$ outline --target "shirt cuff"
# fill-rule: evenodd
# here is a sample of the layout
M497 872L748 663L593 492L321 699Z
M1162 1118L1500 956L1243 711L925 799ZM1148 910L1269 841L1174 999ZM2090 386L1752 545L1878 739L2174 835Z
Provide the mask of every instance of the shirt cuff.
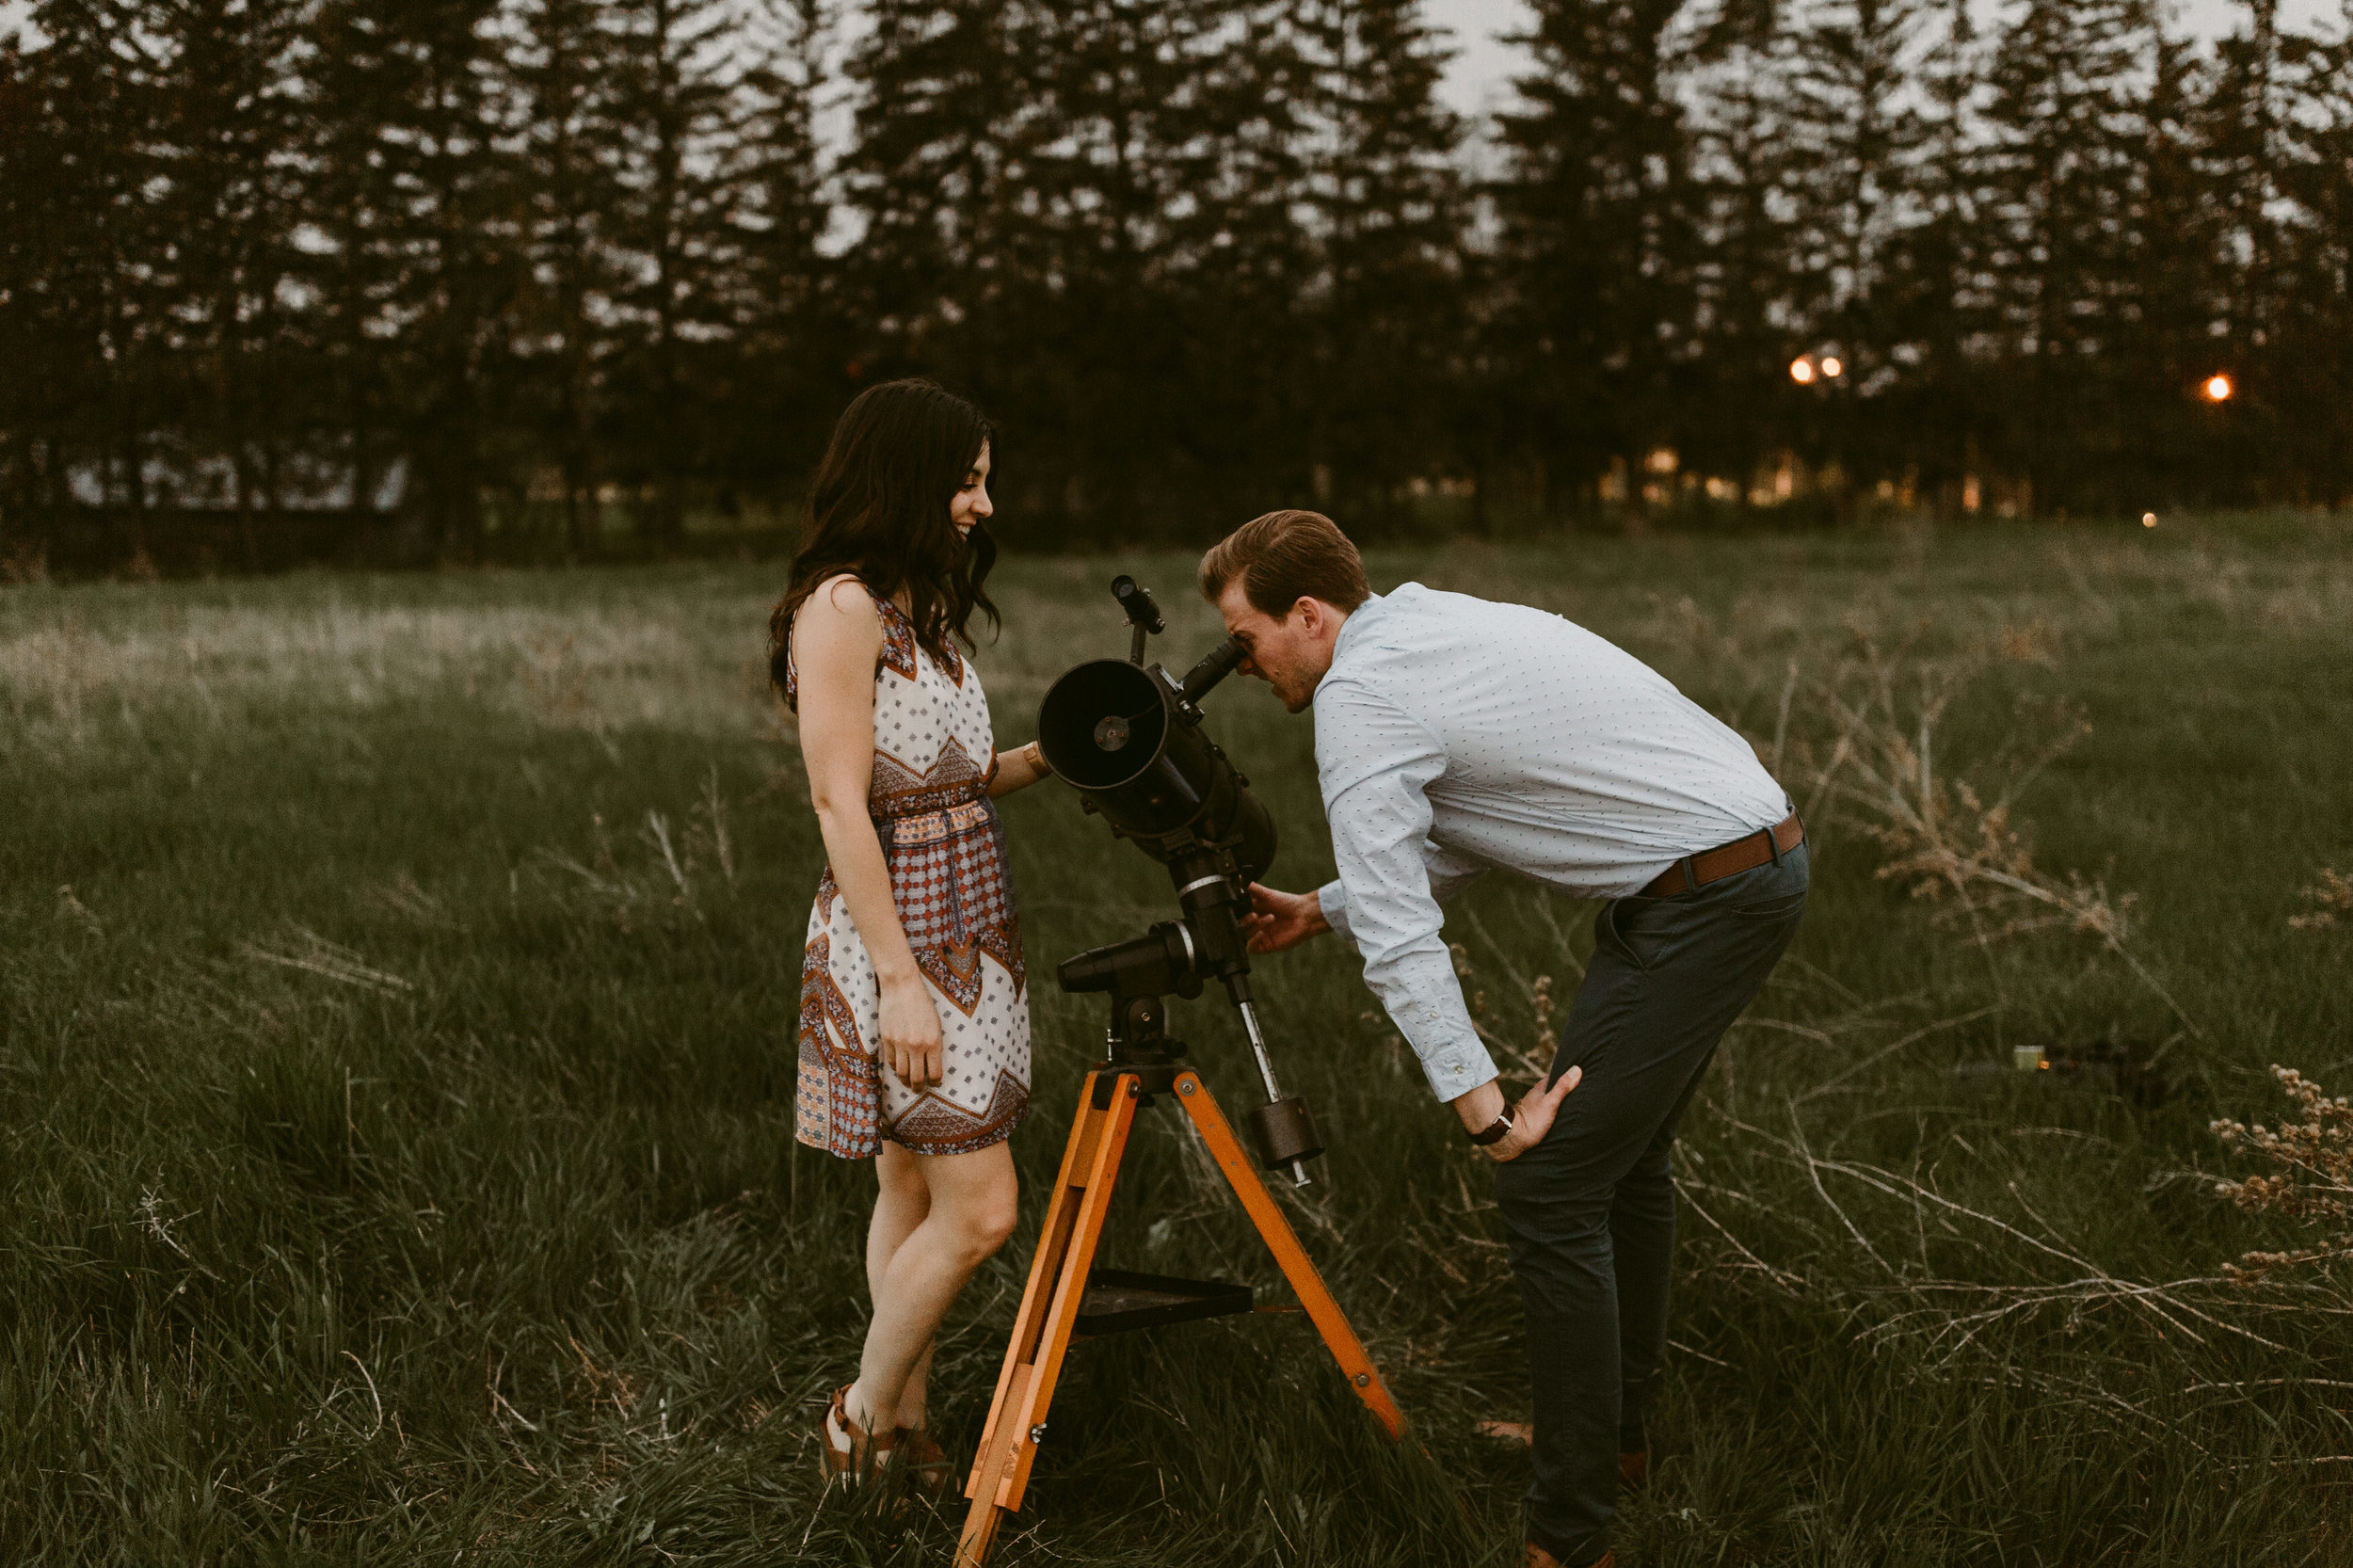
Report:
M1353 938L1347 920L1346 900L1343 885L1337 879L1317 889L1321 913L1339 938L1353 942Z
M1474 1032L1450 1028L1433 1031L1426 1026L1417 1032L1401 1023L1419 1060L1435 1098L1449 1102L1499 1077L1492 1057Z

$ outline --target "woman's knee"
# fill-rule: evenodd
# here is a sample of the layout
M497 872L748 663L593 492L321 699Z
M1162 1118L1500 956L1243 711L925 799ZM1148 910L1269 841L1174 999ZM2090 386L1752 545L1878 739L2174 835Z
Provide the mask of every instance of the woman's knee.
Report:
M993 1256L1011 1236L1017 1220L1017 1182L1010 1158L1000 1144L974 1158L971 1164L957 1171L952 1188L936 1178L948 1173L936 1173L934 1187L934 1218L949 1218L960 1247L975 1261Z
M974 1213L968 1230L968 1238L980 1258L994 1256L1011 1237L1016 1224L1017 1208L1012 1193L1008 1192L1001 1201L993 1198Z

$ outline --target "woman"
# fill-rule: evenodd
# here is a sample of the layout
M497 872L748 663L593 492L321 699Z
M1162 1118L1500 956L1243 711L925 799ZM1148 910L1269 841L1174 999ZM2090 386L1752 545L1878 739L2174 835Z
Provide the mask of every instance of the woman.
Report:
M772 676L793 709L827 860L808 931L799 1022L798 1139L845 1159L875 1157L879 1190L866 1253L873 1311L856 1381L836 1391L821 1423L828 1474L868 1475L904 1448L924 1485L949 1480L947 1458L926 1431L927 1381L936 1326L971 1272L1001 1245L1015 1224L1016 1182L1006 1141L1029 1108L1030 1044L1022 952L994 797L1033 783L1048 772L1034 745L997 754L980 679L956 646L975 610L999 619L983 585L997 552L987 530L991 429L973 406L925 380L899 380L863 392L838 421L813 488L808 539L771 622Z

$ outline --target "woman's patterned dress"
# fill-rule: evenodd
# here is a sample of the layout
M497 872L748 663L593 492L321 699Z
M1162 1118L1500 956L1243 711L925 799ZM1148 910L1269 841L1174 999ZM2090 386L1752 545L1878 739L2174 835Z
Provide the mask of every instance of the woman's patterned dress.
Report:
M943 1082L920 1093L908 1089L879 1056L879 989L872 965L827 866L808 928L799 1016L796 1137L845 1159L872 1157L885 1137L923 1155L969 1152L1008 1138L1028 1111L1031 1065L1024 964L1001 826L986 790L996 760L988 707L977 674L951 644L940 659L922 648L904 612L877 598L886 639L875 673L874 753L869 805L889 872L896 910L939 1014L944 1040ZM797 709L797 674L788 656L787 698Z

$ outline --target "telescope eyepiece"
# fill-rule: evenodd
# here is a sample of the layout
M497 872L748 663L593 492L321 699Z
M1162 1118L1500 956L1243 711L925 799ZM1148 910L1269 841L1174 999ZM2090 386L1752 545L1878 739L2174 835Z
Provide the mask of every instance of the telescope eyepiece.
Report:
M1180 688L1184 701L1195 704L1228 675L1234 671L1247 655L1247 649L1237 636L1229 636L1197 663L1181 680Z

